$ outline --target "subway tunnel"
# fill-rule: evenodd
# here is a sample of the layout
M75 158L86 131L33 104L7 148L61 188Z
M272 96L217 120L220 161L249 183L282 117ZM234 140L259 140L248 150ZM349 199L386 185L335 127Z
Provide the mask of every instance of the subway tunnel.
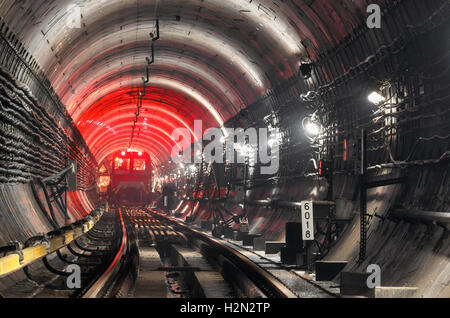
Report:
M449 0L420 0L121 0L102 1L72 0L0 0L0 298L112 297L117 298L260 298L450 298L449 227L450 209Z

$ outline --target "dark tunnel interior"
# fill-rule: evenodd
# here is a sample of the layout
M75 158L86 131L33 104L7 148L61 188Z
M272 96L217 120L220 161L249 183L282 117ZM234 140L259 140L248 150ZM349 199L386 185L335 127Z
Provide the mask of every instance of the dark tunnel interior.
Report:
M108 1L70 0L0 0L0 298L45 297L170 297L174 298L257 297L379 297L450 298L450 107L449 103L450 65L450 0L114 0ZM81 286L71 287L66 278L74 274L81 269Z

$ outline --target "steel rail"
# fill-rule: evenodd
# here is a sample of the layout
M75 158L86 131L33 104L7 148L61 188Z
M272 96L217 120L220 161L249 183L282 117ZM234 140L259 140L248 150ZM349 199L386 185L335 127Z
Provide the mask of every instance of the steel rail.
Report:
M95 298L99 296L104 289L107 284L114 276L120 267L120 262L123 257L127 251L126 252L127 240L127 234L125 225L121 209L119 209L119 213L122 231L121 245L119 249L111 263L105 271L101 275L89 288L82 296L82 298Z
M170 223L202 241L212 247L216 251L218 251L221 255L225 257L235 265L259 288L263 291L268 290L273 294L271 296L278 298L298 298L298 296L271 274L260 267L245 256L232 248L225 245L215 238L210 237L203 233L187 226L178 221L172 219L168 217L147 208L143 208L143 210L161 220L162 219Z

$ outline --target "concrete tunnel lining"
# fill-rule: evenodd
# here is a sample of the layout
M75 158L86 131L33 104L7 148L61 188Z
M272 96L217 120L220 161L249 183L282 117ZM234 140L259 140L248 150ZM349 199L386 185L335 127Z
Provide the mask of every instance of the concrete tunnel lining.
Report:
M248 200L328 200L336 202L336 217L349 222L335 227L340 236L327 249L326 260L349 260L346 270L363 271L371 263L379 264L383 270L383 284L390 286L413 286L419 288L418 297L450 297L450 279L448 231L446 222L406 217L397 211L450 212L450 183L448 162L449 138L448 77L445 73L448 54L448 23L444 18L449 10L447 1L435 0L425 3L402 1L372 1L382 6L384 27L379 30L366 28L367 1L238 1L157 0L141 1L25 1L2 0L0 4L3 38L19 49L15 54L34 66L39 78L26 72L22 62L1 61L2 135L1 161L5 168L0 171L0 215L3 219L0 229L0 246L51 230L32 197L28 182L35 176L47 176L58 171L69 158L79 162L78 191L69 194L70 223L81 220L100 203L95 193L95 172L102 161L128 146L140 90L151 46L149 32L153 32L157 17L160 23L160 39L155 42L155 63L150 66L150 82L142 99L142 111L133 148L148 152L158 167L159 177L179 171L170 162L170 150L176 143L170 136L174 128L185 127L193 136L194 120L202 119L205 127L281 127L280 171L265 179L252 170L253 185L248 191ZM356 148L361 127L368 129L370 178L406 178L406 182L367 190L368 240L366 261L358 263L360 181L358 177L358 154ZM252 231L277 242L285 238L285 223L299 220L295 210L274 205L246 207ZM194 214L199 219L211 217L210 203L185 201L174 210L182 219ZM301 128L301 119L313 113L323 127L319 142L312 147ZM74 3L81 8L81 28L66 28ZM54 91L64 109L59 111L50 108L42 85ZM312 167L310 160L320 147L320 170L324 165L332 171L332 178ZM383 94L387 100L376 106L368 102L367 94L375 90ZM298 68L306 61L312 61L311 76L304 78ZM77 127L83 139L79 141L69 127ZM239 204L227 202L230 211L240 211ZM14 110L20 108L39 114L35 117ZM61 225L65 225L60 209L55 206ZM27 94L36 95L36 100L20 97ZM38 118L47 118L40 129ZM63 119L66 110L73 120ZM41 78L49 80L44 84L36 84ZM23 148L11 150L15 142Z

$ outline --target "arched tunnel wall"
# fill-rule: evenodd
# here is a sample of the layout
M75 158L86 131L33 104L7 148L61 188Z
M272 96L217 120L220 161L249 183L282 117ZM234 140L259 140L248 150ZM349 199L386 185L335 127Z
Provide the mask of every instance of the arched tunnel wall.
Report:
M282 86L276 87L262 100L248 107L226 124L236 127L280 127L283 140L280 151L280 172L269 179L254 174L247 198L247 213L252 233L259 233L269 240L284 241L286 222L300 222L300 211L277 206L277 201L330 200L336 202L335 217L342 221L335 227L337 239L327 245L325 236L318 235L326 260L349 261L346 270L365 272L368 264L378 264L382 271L382 284L388 286L410 286L419 287L418 297L450 297L450 268L447 261L450 256L448 222L450 207L450 181L449 174L450 124L448 56L449 46L449 5L440 3L426 9L419 1L414 4L395 5L383 18L391 27L379 32L362 27L353 35L343 40L340 45L315 61L312 77L306 81L301 77L293 78ZM373 187L367 190L367 256L363 262L359 262L360 233L360 188L359 144L362 127L367 131L368 181L405 179L397 184ZM319 142L313 145L303 138L299 119L314 111L325 131ZM180 203L176 211L182 217L196 215L198 221L209 218L212 205L207 201L191 202ZM326 171L321 177L310 161L311 152L319 151ZM368 92L379 89L386 98L384 103L375 107L367 101ZM238 204L229 202L228 207L232 213L243 210ZM269 199L263 206L251 203ZM442 219L431 211L444 213Z
M21 45L13 33L9 31L2 21L0 39L0 122L0 246L16 241L23 243L31 237L53 231L83 218L95 208L97 201L95 182L96 162L67 113L59 101L50 84L29 53ZM67 217L63 206L66 198L61 196L61 206L51 197L51 209L38 181L56 174L65 169L69 162L77 162L77 191L69 191L67 198ZM57 188L48 188L49 196ZM32 193L34 187L37 193ZM44 212L39 204L44 207Z
M261 233L269 240L284 240L286 222L299 220L299 211L285 206L278 206L277 202L311 200L335 202L334 216L339 222L334 225L330 238L319 232L316 249L324 259L350 261L346 269L364 271L369 263L381 265L383 286L419 286L419 296L450 296L449 238L447 225L450 206L449 150L450 146L450 114L448 90L449 76L449 1L380 1L384 9L382 30L370 29L353 14L348 31L343 22L332 42L313 22L308 21L320 41L313 36L301 43L313 61L311 77L305 79L302 75L288 76L289 72L283 73L263 98L253 102L258 94L248 86L243 86L252 103L226 122L225 126L242 127L277 127L281 130L280 167L278 173L270 177L259 175L259 164L252 168L246 213L253 233ZM39 208L29 183L34 177L43 178L60 171L69 159L78 161L78 190L70 194L70 222L80 219L96 206L96 197L93 188L96 162L46 78L31 55L3 22L1 29L0 60L3 70L0 74L1 145L0 150L0 246L10 241L25 241L28 237L53 230L52 226ZM360 131L364 128L367 133L368 179L373 182L385 179L398 180L395 184L375 187L367 190L367 256L364 262L358 262L360 221L359 216L361 191L359 159ZM197 221L210 217L214 205L205 200L184 200L175 211L179 217L196 216ZM321 137L312 142L304 136L300 120L312 113L324 128ZM366 97L372 91L379 91L387 99L381 105L372 105ZM233 214L241 211L242 207L230 199L225 205ZM60 83L63 93L70 97L70 83ZM57 213L56 222L61 226L65 223L63 213ZM321 159L320 172L311 158ZM58 58L49 64L57 70ZM10 16L22 31L26 28ZM234 114L234 109L225 108L227 115ZM58 81L63 82L58 74L53 74ZM276 76L277 71L272 71L268 77ZM52 74L54 70L46 70L45 74ZM71 63L64 61L68 69Z

